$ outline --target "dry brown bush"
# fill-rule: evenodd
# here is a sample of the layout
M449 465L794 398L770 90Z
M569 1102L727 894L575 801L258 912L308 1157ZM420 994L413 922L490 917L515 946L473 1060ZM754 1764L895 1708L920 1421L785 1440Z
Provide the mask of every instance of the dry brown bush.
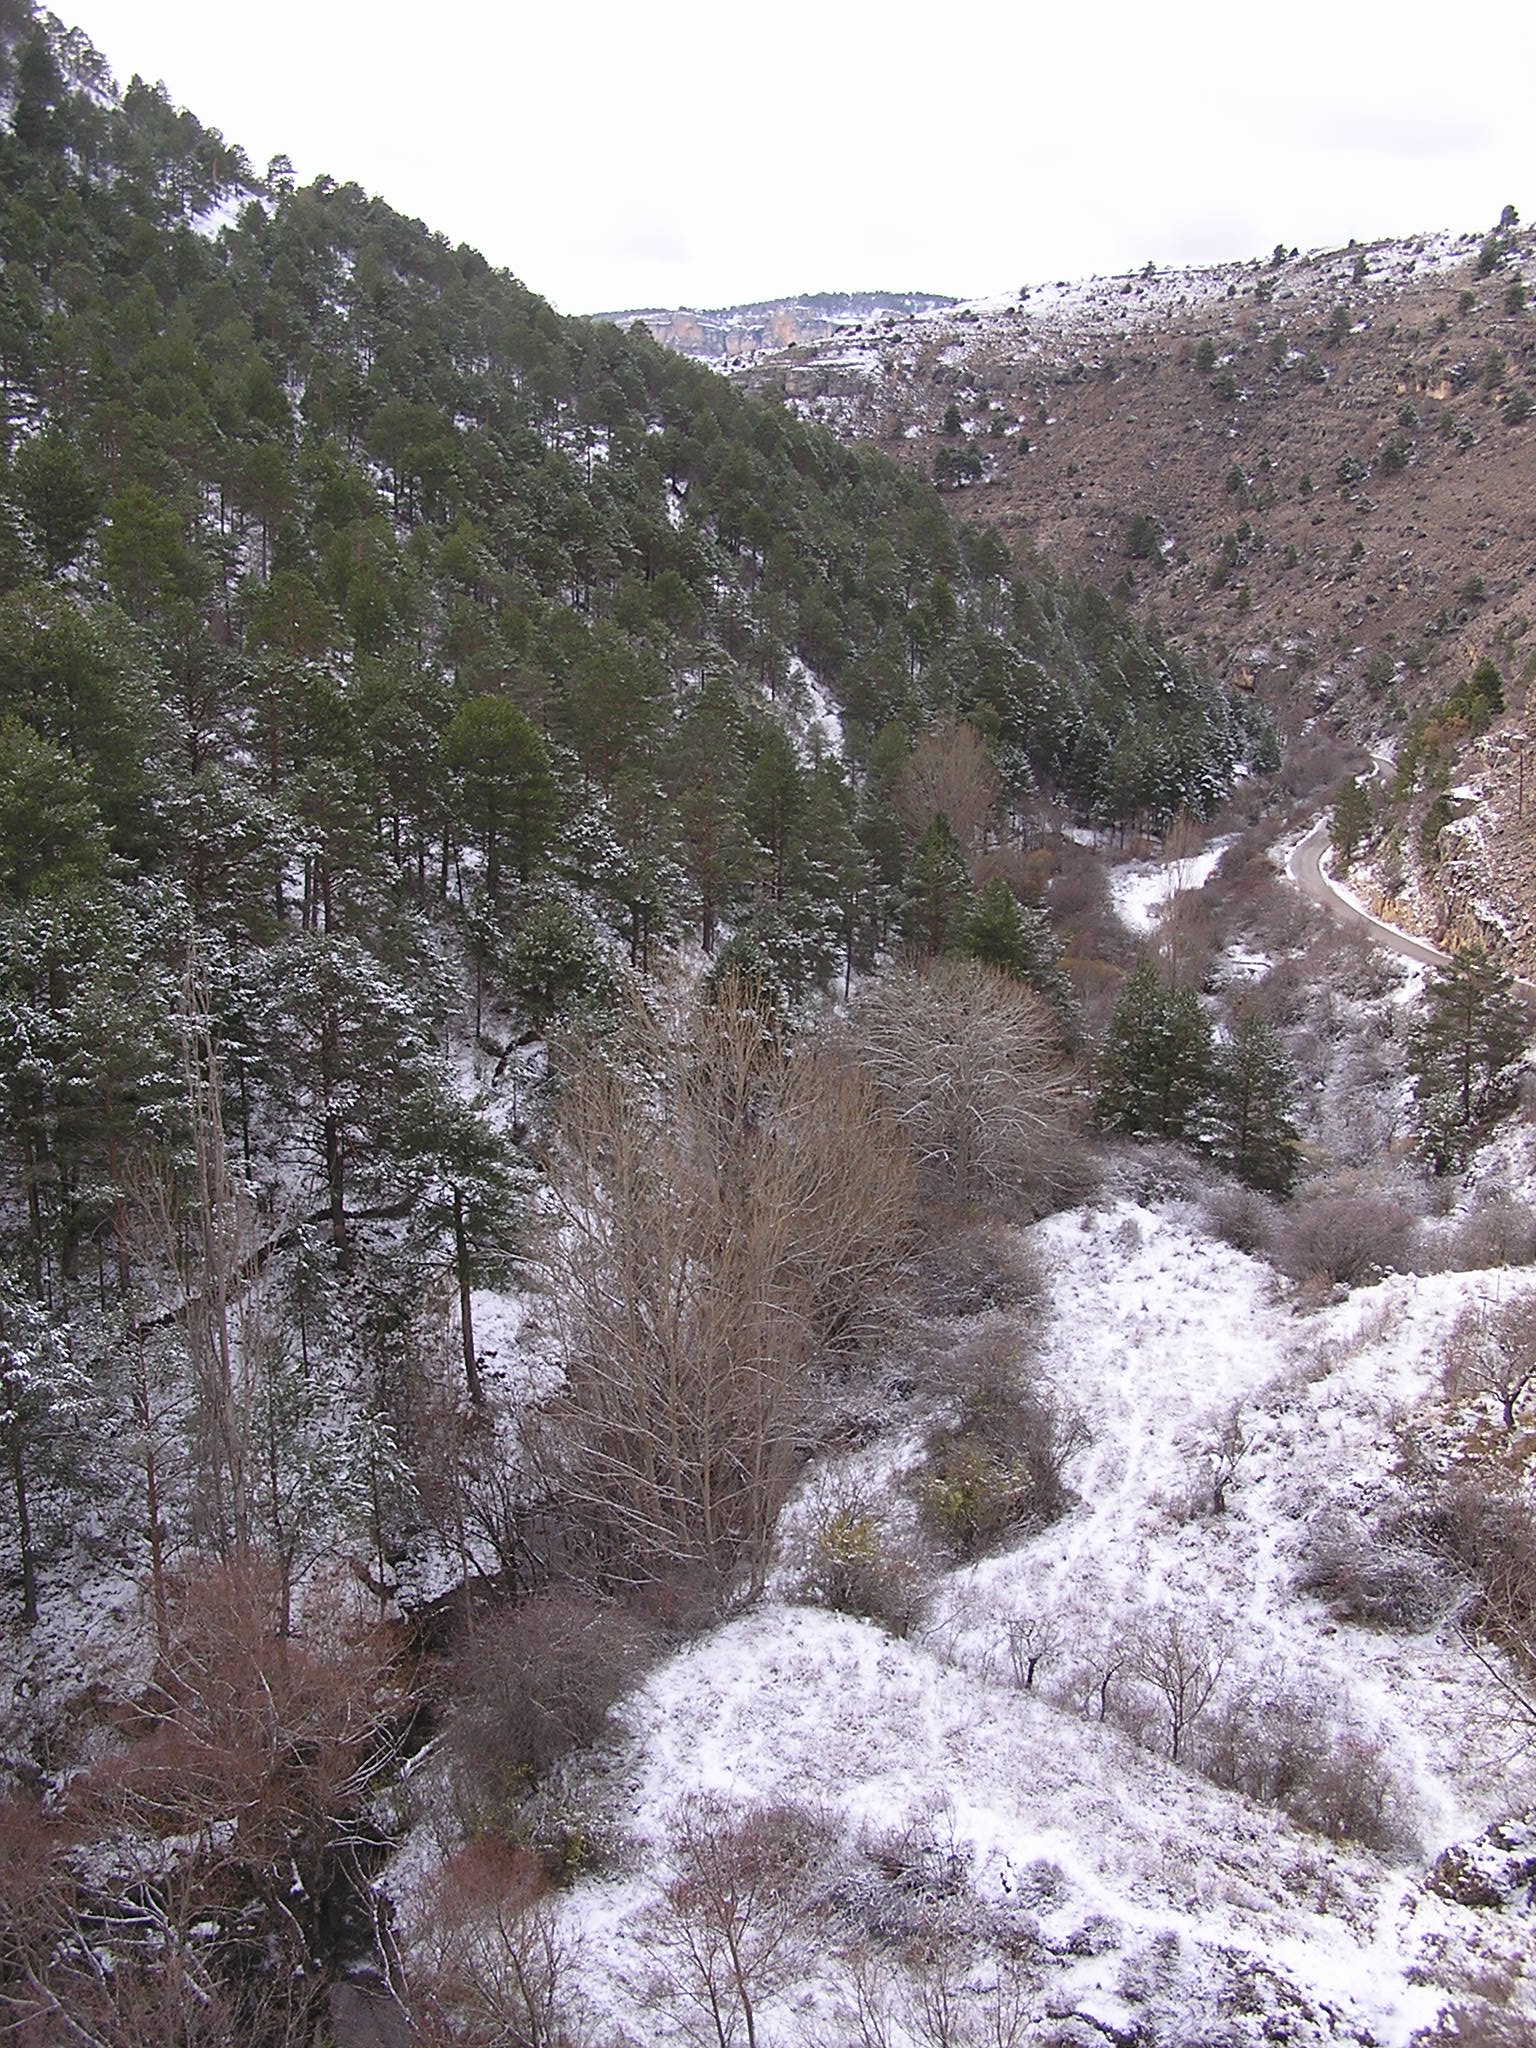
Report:
M1086 1421L1026 1369L1016 1333L989 1333L954 1363L952 1381L958 1396L957 1422L936 1431L930 1441L928 1463L919 1485L919 1507L926 1527L964 1556L972 1556L1023 1526L1044 1526L1064 1514L1071 1500L1065 1474L1072 1457L1090 1441Z
M248 1556L168 1591L169 1654L148 1691L126 1717L121 1752L74 1779L59 1812L47 1821L12 1806L0 1831L0 2015L17 2041L111 2043L113 2048L202 2048L237 2040L257 2048L293 2048L313 2040L324 2004L323 1956L338 1898L369 1896L358 1855L370 1837L362 1816L370 1789L392 1762L404 1704L381 1645L312 1595L301 1635L282 1632L283 1573Z
M920 739L898 777L892 797L898 815L913 841L921 838L939 812L945 816L968 860L973 862L987 849L1000 792L999 775L977 730L963 719L946 715Z
M1282 1809L1299 1825L1334 1840L1352 1840L1382 1851L1402 1847L1404 1836L1385 1744L1343 1720L1323 1701L1279 1676L1249 1675L1230 1681L1200 1728L1194 1760L1199 1771L1221 1787Z
M856 1056L872 1075L888 1113L908 1141L916 1165L919 1193L928 1203L959 1211L980 1203L1023 1202L1039 1213L1081 1187L1081 1146L1074 1142L1078 1106L1075 1079L1059 1053L1059 1021L1048 1003L1034 991L973 961L941 961L925 974L902 968L885 975L854 1012L850 1041Z
M905 1637L917 1623L923 1596L922 1578L914 1561L895 1547L874 1511L860 1495L850 1491L841 1497L829 1496L821 1502L807 1536L799 1585L801 1597L832 1611L871 1620L898 1637Z
M413 2036L432 2048L575 2048L587 2038L574 1982L580 1953L533 1858L503 1843L480 1840L460 1850L444 1865L411 1944L408 2007Z
M1425 1533L1474 1589L1462 1616L1463 1639L1482 1660L1529 1741L1536 1741L1536 1510L1523 1495L1509 1491L1506 1483L1468 1477L1440 1486L1423 1511Z
M806 1808L782 1802L737 1807L715 1795L691 1795L678 1806L669 1834L670 1878L646 1928L646 1948L659 1973L658 1991L713 2048L734 2048L739 2039L757 2048L760 2005L802 1974L835 1843L825 1819Z
M1213 1190L1202 1203L1201 1214L1206 1227L1219 1240L1247 1254L1264 1257L1270 1250L1279 1215L1276 1205L1259 1191L1228 1184Z
M721 1601L758 1592L777 1515L811 1440L817 1367L832 1346L851 1344L887 1313L910 1229L913 1186L907 1148L867 1074L840 1045L809 1039L791 1045L739 989L724 988L715 1004L669 1019L637 1014L619 1051L593 1051L569 1082L550 1168L563 1226L549 1237L547 1260L567 1391L549 1419L563 1496L587 1528L595 1568L614 1580L653 1584L686 1573Z
M1323 1194L1294 1200L1281 1221L1275 1235L1275 1257L1282 1271L1295 1280L1357 1286L1388 1272L1412 1271L1419 1229L1418 1219L1398 1200L1367 1194Z
M1428 1238L1422 1271L1482 1271L1505 1267L1522 1267L1536 1263L1536 1212L1526 1203L1502 1191L1476 1206L1468 1215Z
M914 1304L924 1313L937 1316L968 1316L1005 1310L1033 1318L1043 1314L1049 1300L1049 1280L1045 1265L1034 1245L1015 1228L995 1218L983 1217L926 1240L915 1261Z
M467 1833L519 1836L522 1804L551 1768L571 1753L588 1748L601 1733L612 1705L641 1679L662 1648L659 1633L634 1612L571 1587L555 1587L528 1597L465 1646L459 1655L463 1695L448 1730L458 1808Z
M1384 1529L1372 1529L1356 1516L1325 1511L1308 1530L1296 1583L1297 1591L1322 1600L1337 1619L1373 1628L1417 1632L1436 1626L1453 1603L1455 1587L1443 1569L1424 1550Z

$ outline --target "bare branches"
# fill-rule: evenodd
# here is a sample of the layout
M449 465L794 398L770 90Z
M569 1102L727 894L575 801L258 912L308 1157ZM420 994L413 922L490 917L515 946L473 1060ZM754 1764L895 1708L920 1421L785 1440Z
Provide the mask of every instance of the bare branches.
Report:
M1514 1430L1517 1410L1536 1381L1536 1292L1526 1291L1501 1304L1478 1304L1460 1315L1446 1346L1445 1371L1447 1391L1458 1398L1492 1397L1498 1404L1504 1430Z
M885 975L855 1016L856 1047L912 1149L924 1195L959 1208L1022 1194L1038 1198L1070 1183L1076 1170L1069 1145L1075 1086L1058 1050L1059 1022L1045 1000L1021 984L973 962L943 961L923 975L900 969Z
M804 1452L818 1356L856 1336L880 1310L905 1241L910 1197L905 1154L865 1075L832 1047L783 1043L754 1008L732 991L667 1029L643 1014L635 1022L632 1051L648 1087L610 1058L591 1057L570 1085L551 1173L564 1220L548 1251L569 1396L560 1416L567 1494L582 1509L605 1568L645 1580L685 1567L719 1588L757 1589L775 1519Z

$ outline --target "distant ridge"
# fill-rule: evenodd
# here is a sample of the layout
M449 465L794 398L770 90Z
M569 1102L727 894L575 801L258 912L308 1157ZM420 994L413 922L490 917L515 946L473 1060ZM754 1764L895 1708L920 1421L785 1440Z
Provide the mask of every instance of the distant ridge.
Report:
M593 318L627 328L643 322L658 342L692 358L715 362L746 357L819 340L847 326L881 318L901 319L953 309L960 301L943 294L871 291L844 293L823 292L715 308L633 309L596 314Z

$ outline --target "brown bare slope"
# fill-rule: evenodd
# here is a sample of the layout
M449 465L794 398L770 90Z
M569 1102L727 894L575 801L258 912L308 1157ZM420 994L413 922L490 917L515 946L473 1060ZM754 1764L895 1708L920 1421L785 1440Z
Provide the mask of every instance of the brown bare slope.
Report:
M926 469L979 457L982 477L957 491L969 513L1073 572L1113 588L1205 654L1229 681L1251 677L1290 728L1331 707L1353 732L1379 737L1490 653L1510 679L1527 674L1536 651L1536 539L1532 527L1536 418L1520 418L1527 388L1536 396L1536 314L1514 303L1536 275L1536 239L1514 228L1494 237L1495 268L1478 275L1483 238L1421 238L1269 262L1110 279L838 337L759 362L745 374L849 434L878 438Z

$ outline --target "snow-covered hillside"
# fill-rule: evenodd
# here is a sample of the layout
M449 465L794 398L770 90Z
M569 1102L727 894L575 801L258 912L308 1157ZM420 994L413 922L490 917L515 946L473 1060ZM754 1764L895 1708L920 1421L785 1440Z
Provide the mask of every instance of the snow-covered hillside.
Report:
M1441 1590L1427 1586L1424 1627L1391 1633L1343 1623L1297 1588L1320 1537L1388 1512L1399 1494L1408 1420L1437 1414L1442 1340L1460 1308L1500 1284L1490 1273L1393 1277L1317 1308L1298 1305L1263 1262L1214 1242L1190 1202L1143 1194L1056 1216L1029 1233L1052 1275L1050 1317L1033 1364L1086 1419L1091 1439L1068 1469L1077 1503L1061 1522L984 1560L944 1572L910 1638L796 1600L797 1560L827 1489L900 1504L926 1411L915 1393L874 1441L815 1471L788 1514L775 1598L693 1643L658 1669L621 1710L620 1731L576 1796L601 1813L618 1861L566 1894L559 1909L604 2040L690 2039L657 1915L689 1802L710 1799L713 1819L788 1803L820 1831L822 1871L789 1971L763 2009L761 2039L790 2043L934 2040L886 1964L889 2032L859 2032L873 1967L925 1930L961 1942L953 2041L1410 2042L1455 2002L1496 2000L1518 2031L1458 2038L1523 2039L1536 2014L1528 1909L1461 1905L1427 1883L1439 1851L1536 1802L1536 1758L1509 1725L1495 1681L1455 1634ZM1362 1843L1333 1840L1169 1760L1161 1694L1145 1646L1171 1633L1218 1674L1202 1720L1261 1750L1321 1730ZM934 1326L941 1361L999 1329L996 1319ZM422 1822L404 1864L419 1904L432 1829ZM1023 2031L998 2035L1002 1970ZM1020 1644L1040 1655L1026 1691Z

